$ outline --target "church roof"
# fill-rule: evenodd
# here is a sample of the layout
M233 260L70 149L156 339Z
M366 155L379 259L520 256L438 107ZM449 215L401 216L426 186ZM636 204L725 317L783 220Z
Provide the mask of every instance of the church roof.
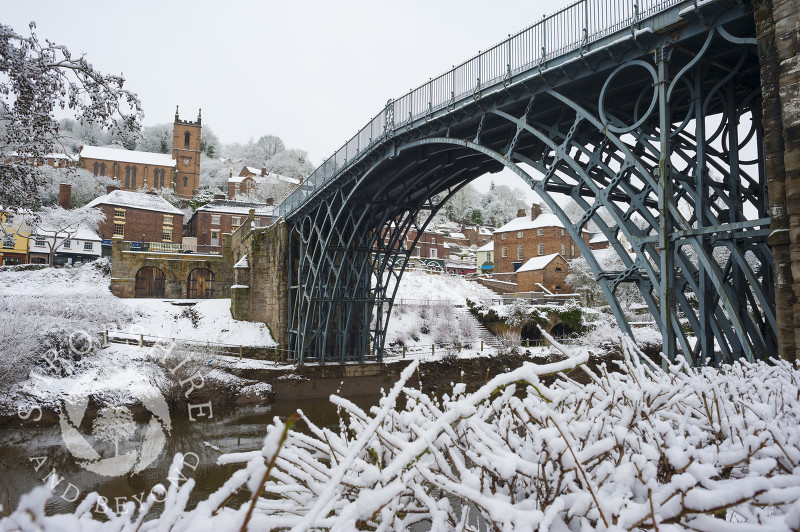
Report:
M176 162L170 154L157 153L127 150L123 149L99 147L84 145L80 152L80 157L95 159L147 165L172 167L176 167Z

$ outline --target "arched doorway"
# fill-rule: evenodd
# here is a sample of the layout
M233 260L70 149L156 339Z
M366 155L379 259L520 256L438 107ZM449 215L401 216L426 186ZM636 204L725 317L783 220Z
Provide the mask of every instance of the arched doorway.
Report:
M574 332L570 327L562 323L557 323L552 329L550 333L553 337L558 339L567 337Z
M190 272L188 279L188 286L187 297L191 299L210 298L215 298L215 293L214 287L215 281L215 277L212 271L205 268L196 268Z
M165 298L165 276L162 270L151 266L147 266L140 269L137 273L135 279L135 298Z
M521 331L521 344L524 346L536 346L541 345L543 338L540 330L535 323L529 323L524 325Z

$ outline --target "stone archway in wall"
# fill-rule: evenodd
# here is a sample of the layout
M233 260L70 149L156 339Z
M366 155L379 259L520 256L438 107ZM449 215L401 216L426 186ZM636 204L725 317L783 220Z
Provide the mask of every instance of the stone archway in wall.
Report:
M213 272L205 268L194 268L189 274L187 281L187 297L190 299L209 299L215 297L215 276Z
M522 345L528 345L530 343L542 341L543 337L536 323L531 322L522 327L520 334L521 342Z
M553 326L549 334L556 339L565 338L569 336L575 332L572 328L563 323L558 323L554 326Z
M161 269L151 266L145 266L137 271L135 278L135 298L165 298L165 277L164 273Z

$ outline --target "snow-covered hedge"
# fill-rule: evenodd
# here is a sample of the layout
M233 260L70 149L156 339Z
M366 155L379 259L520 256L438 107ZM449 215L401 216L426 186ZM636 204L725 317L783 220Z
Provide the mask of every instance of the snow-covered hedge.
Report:
M94 499L88 498L75 514L44 517L45 488L26 496L12 516L0 521L0 530L181 530L202 531L287 529L302 530L407 530L416 523L434 530L530 530L653 529L662 530L796 530L800 524L800 369L783 361L694 369L679 363L665 371L638 365L635 345L627 338L623 340L625 358L618 371L587 372L588 385L564 377L545 387L542 376L584 366L586 354L543 366L529 364L495 378L472 394L458 383L450 396L438 401L404 385L417 368L411 364L398 383L368 414L341 397L332 400L342 408L344 421L339 431L316 427L301 415L312 435L294 431L277 419L268 429L262 450L221 456L220 464L245 463L217 492L188 512L185 508L194 480L168 488L164 512L150 522L141 511L99 522L90 515ZM237 508L229 507L232 493L247 489L252 500Z

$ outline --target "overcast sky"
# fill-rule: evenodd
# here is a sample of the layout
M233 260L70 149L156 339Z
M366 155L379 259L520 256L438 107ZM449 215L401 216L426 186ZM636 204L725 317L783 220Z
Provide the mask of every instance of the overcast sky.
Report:
M50 1L4 2L0 21L25 34L29 21L36 21L38 36L67 46L73 53L84 52L89 62L103 73L124 73L127 88L139 94L145 112L144 125L172 122L176 104L183 119L194 119L201 107L204 125L212 128L224 143L243 142L268 134L278 135L288 147L307 150L315 164L321 163L380 111L388 99L397 97L569 3L564 0L545 2L522 0L491 2L472 0L410 0L399 2L343 0L337 1L179 1L94 2ZM521 187L525 184L509 172L494 181ZM488 178L475 183L480 190L486 190Z

